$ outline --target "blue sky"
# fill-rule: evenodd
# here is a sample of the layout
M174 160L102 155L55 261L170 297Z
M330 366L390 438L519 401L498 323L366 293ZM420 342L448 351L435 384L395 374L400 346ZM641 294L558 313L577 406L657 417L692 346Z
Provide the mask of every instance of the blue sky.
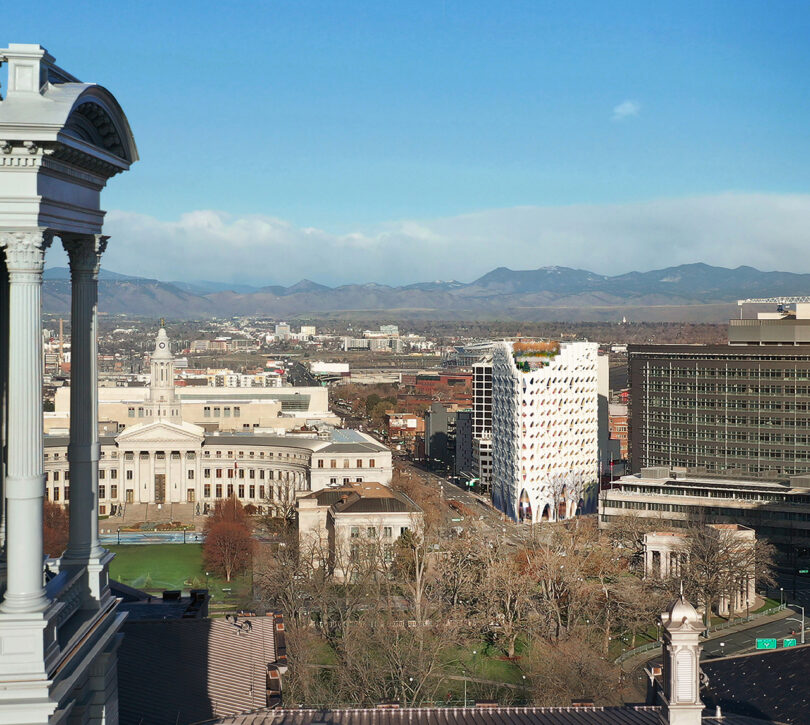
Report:
M780 266L776 252L768 258L760 245L801 238L810 188L810 4L782 2L480 2L455 0L387 3L290 1L255 3L190 2L14 3L3 11L3 42L41 42L72 74L110 87L128 114L143 159L125 176L112 180L103 198L115 233L133 245L138 235L151 234L187 250L189 235L216 258L210 267L194 264L177 277L245 278L244 264L235 266L216 250L249 233L250 255L264 252L284 265L246 273L254 282L293 282L302 275L328 282L369 281L408 282L432 278L471 278L498 264L526 268L555 263L616 273L647 264L705 261ZM732 255L724 245L740 233L731 210L716 248L694 249L674 215L660 221L672 229L667 254L639 258L643 240L626 231L613 238L591 230L583 248L604 252L603 257L561 249L559 243L523 228L519 236L502 211L518 207L537 208L539 224L551 214L579 218L595 207L610 215L621 209L630 227L638 204L710 199L730 192L769 199L769 208L801 207L800 219ZM436 229L492 210L503 221L462 260L453 242L463 241L458 231L437 242ZM142 255L111 254L118 270L161 276ZM427 255L421 264L392 258L392 248L404 244ZM328 247L325 266L305 273L315 250ZM208 234L211 218L228 231Z

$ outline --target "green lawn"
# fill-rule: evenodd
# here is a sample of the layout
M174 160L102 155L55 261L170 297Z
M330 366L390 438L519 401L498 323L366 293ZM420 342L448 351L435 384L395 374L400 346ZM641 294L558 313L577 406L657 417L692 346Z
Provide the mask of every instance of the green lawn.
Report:
M209 587L212 597L212 603L222 602L232 604L250 594L250 576L237 577L230 583L213 575L206 577L202 554L202 544L155 544L151 545L124 545L107 547L116 555L110 567L110 577L126 585L151 592L161 592L165 590L184 590Z

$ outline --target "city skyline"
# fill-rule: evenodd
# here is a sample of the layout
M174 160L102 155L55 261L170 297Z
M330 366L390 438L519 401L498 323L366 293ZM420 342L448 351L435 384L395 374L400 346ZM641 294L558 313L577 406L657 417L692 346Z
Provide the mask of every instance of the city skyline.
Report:
M107 265L152 278L168 264L182 264L187 279L273 283L294 283L317 254L326 284L371 281L400 284L438 278L471 279L499 265L525 269L554 264L611 273L698 261L774 269L785 254L801 250L810 218L806 78L810 57L804 41L810 13L805 7L751 3L625 5L617 9L590 4L444 3L368 8L362 4L278 3L223 14L214 3L122 6L103 18L87 3L62 15L12 7L4 20L8 38L60 48L59 60L84 79L117 85L146 163L109 190L107 227L113 237ZM260 255L283 260L288 270L259 278L242 260Z

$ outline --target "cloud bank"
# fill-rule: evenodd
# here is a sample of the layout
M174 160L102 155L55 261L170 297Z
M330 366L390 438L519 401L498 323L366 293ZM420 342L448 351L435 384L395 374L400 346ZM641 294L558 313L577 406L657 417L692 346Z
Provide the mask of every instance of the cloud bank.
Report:
M111 235L103 266L117 272L166 280L207 280L258 285L291 284L305 277L329 285L372 282L400 284L439 279L469 281L500 265L522 270L549 265L569 266L609 274L701 261L720 266L750 265L762 269L810 272L810 195L727 193L713 196L606 205L539 206L498 209L442 219L397 221L342 234L295 226L281 219L258 215L238 217L211 210L192 211L173 221L162 221L146 215L119 211L109 211L104 232Z

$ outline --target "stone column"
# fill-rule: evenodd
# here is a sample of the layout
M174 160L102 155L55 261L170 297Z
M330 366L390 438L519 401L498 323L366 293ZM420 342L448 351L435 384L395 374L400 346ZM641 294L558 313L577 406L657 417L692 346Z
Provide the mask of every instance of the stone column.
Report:
M8 297L9 293L8 276L4 254L0 249L0 570L5 570L6 524L6 513L5 490L7 430L8 352L9 332L8 328L9 316Z
M40 612L48 606L43 584L43 502L45 486L43 464L42 358L41 307L42 274L45 252L52 239L52 233L43 228L20 232L0 232L0 243L5 249L9 281L9 364L7 454L5 493L7 504L7 588L0 610L7 613Z
M63 557L63 565L81 565L100 558L104 552L98 540L98 470L100 449L98 434L97 285L100 258L106 246L107 237L96 235L62 234L62 240L69 257L72 284L71 313L70 440L68 450L71 483L70 510L70 535L68 548Z

